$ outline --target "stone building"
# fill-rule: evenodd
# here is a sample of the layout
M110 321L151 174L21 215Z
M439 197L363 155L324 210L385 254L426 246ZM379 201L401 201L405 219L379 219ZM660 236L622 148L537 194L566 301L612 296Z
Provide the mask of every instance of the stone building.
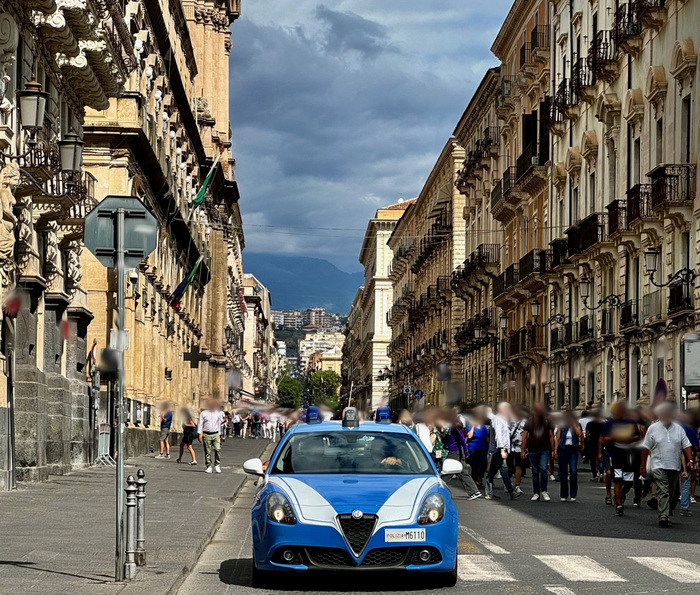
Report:
M360 287L356 292L350 309L348 313L348 318L344 332L344 339L342 343L342 355L340 401L343 406L357 406L356 394L353 387L361 387L361 379L365 376L361 354L362 346L361 339L363 335L361 302L363 297L364 287ZM354 398L350 402L351 390Z
M451 274L465 259L465 221L463 217L465 199L455 186L458 171L465 158L464 150L453 137L445 145L414 204L405 213L388 242L394 253L390 276L394 292L393 304L386 316L393 331L389 352L392 364L392 403L406 407L416 390L422 391L426 404L446 404L446 383L437 380L437 364L442 362L451 364L453 378L458 382L463 376L462 360L457 354L454 329L464 321L464 301L455 299L451 286ZM402 392L410 385L410 394Z
M228 108L228 56L231 46L229 26L240 14L236 0L5 0L0 3L0 170L3 222L0 246L2 265L2 368L6 381L0 384L0 487L12 486L15 480L39 480L89 464L98 456L97 427L110 431L114 419L104 373L102 387L88 388L95 368L86 355L108 346L115 323L115 279L82 246L84 216L106 195L131 195L140 197L159 221L158 249L128 276L126 325L130 344L126 354L127 453L143 451L156 440L157 417L153 407L165 400L197 409L209 395L225 401L232 378L247 371L242 357L241 252L244 245L232 157ZM171 293L197 263L193 285L177 304ZM202 207L192 203L208 171L214 168ZM194 355L200 367L191 368L182 355Z
M271 321L271 299L269 291L253 274L245 273L243 283L243 292L245 303L245 325L243 345L245 360L252 373L244 379L242 392L244 396L262 401L276 402L277 354L277 346Z
M2 228L0 232L0 291L3 307L0 400L0 490L12 487L16 480L41 480L89 464L92 459L92 409L86 379L87 328L93 318L83 281L83 217L95 205L96 187L94 178L81 165L86 109L106 109L113 97L121 92L134 67L129 35L123 23L122 6L117 3L40 0L5 0L0 5L0 195L2 199Z

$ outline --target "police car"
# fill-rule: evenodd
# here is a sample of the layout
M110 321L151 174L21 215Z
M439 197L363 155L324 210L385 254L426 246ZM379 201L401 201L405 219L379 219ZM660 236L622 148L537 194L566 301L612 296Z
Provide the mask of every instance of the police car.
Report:
M332 570L368 571L382 569L435 574L436 581L446 586L455 585L457 578L458 513L449 491L420 440L405 426L390 423L389 408L379 408L375 421L359 421L355 408L346 408L342 421L323 421L317 408L309 407L306 413L306 423L293 426L277 447L265 471L261 459L251 459L244 463L245 472L261 477L251 512L253 543L253 582L260 585L280 573ZM442 475L458 474L463 467L458 461L444 460Z

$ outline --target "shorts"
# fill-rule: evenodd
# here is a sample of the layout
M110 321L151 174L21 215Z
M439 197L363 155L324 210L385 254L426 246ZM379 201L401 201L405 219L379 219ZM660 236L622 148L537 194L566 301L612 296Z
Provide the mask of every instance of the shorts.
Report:
M514 467L518 467L523 469L527 469L527 459L521 459L521 452L510 452L508 455L509 459L508 463Z
M161 427L159 441L164 441L168 439L170 432L170 428L162 428Z
M634 480L635 471L627 471L622 469L615 468L613 471L613 483L632 483Z

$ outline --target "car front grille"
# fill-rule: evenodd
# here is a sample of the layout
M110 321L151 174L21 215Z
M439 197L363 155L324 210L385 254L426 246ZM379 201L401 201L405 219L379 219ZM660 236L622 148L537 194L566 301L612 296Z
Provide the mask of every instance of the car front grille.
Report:
M342 514L338 516L338 520L342 529L347 542L355 554L359 556L362 552L371 536L377 520L376 515L365 514L362 518L358 519L353 518L351 514Z
M407 553L407 548L379 548L368 551L360 566L385 567L392 567L397 566L403 563Z
M336 548L314 547L310 547L305 550L312 565L319 566L340 567L347 566L351 566L351 563L346 552L344 550Z

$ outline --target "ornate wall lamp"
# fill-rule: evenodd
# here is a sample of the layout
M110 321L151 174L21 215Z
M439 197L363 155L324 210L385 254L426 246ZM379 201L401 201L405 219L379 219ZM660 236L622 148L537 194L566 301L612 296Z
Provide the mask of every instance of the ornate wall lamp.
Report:
M539 317L541 308L541 303L537 300L533 300L530 305L531 307L531 314L534 322L529 324L534 327L543 328L548 326L551 324L563 324L565 320L564 314L559 313L552 316L544 323L538 323L537 321Z
M579 286L584 307L590 310L597 310L604 305L607 305L611 307L620 308L622 304L622 302L619 295L611 294L599 300L596 306L592 306L588 305L588 300L590 299L591 285L591 280L585 276L579 280Z
M644 253L645 266L646 271L649 275L650 280L653 285L661 288L666 287L676 282L680 282L686 284L694 284L696 276L696 272L692 269L685 267L670 276L666 283L658 283L654 280L654 276L658 269L658 264L659 252L655 250L649 250Z

